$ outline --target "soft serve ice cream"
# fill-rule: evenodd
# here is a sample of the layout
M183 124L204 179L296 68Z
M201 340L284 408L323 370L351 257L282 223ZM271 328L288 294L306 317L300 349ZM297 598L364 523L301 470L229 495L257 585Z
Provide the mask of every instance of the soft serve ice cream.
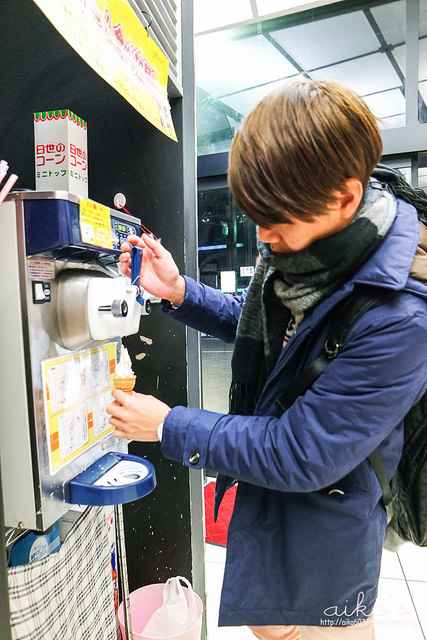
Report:
M119 361L115 368L114 387L131 394L136 381L136 377L132 369L132 363L127 349L121 344L120 356Z

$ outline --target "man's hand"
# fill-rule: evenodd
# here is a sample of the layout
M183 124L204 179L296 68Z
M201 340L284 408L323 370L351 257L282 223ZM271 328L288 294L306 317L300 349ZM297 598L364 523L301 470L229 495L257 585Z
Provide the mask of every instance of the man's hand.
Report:
M114 437L146 442L154 442L159 440L157 432L157 427L165 418L170 410L169 406L152 396L136 393L129 394L113 388L112 395L116 400L107 406L106 411L111 415L110 422L115 428Z
M130 277L131 273L131 246L140 246L143 250L140 278L140 282L141 286L154 296L168 300L177 306L183 302L185 294L185 280L180 274L178 268L171 255L159 242L144 233L141 238L131 235L128 238L128 242L122 244L121 248L120 263L121 270L126 276Z

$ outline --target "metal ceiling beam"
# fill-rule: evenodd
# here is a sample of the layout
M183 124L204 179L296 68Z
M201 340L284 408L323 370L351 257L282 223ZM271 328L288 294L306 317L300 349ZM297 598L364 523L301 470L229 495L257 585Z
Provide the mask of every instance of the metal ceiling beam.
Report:
M419 104L418 86L419 54L419 0L406 1L406 32L407 36L406 51L406 68L405 72L406 78L405 88L406 106L406 126L413 126L418 124Z

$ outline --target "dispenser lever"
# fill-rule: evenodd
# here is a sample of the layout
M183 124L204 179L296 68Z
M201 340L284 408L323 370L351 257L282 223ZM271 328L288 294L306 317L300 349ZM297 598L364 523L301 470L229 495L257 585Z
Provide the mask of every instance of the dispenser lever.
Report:
M139 292L136 298L137 302L142 305L145 310L146 301L143 297L141 290L140 283L140 273L142 261L142 255L143 251L141 247L136 246L132 246L131 251L131 283L137 286Z
M128 305L126 300L115 299L111 305L103 305L98 307L99 312L111 313L115 317L126 317L128 313Z

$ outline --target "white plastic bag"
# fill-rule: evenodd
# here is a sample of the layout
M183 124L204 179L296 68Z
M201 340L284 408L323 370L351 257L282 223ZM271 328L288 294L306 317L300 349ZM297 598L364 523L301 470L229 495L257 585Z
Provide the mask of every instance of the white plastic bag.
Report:
M140 634L156 638L162 638L183 633L192 627L199 617L194 592L190 583L185 577L177 576L178 577L169 578L165 584L163 592L163 605L155 611ZM180 581L184 582L187 588L183 588Z

